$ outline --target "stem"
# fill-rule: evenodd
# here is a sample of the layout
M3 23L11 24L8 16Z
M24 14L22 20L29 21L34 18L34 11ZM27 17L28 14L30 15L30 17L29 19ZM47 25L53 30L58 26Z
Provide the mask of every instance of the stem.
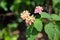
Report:
M32 25L31 32L32 34L33 27Z

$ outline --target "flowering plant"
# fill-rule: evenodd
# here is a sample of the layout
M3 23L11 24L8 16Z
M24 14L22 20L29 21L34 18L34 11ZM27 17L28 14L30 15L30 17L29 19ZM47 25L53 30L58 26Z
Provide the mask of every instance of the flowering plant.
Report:
M39 40L37 39L42 40L60 40L60 0L55 1L57 0L0 0L0 40L4 39L5 40Z
M55 40L55 38L52 37L60 38L55 36L59 36L58 34L59 34L59 29L58 29L59 26L56 24L56 21L60 21L60 17L57 15L56 14L49 14L45 12L42 12L43 11L43 8L39 6L36 7L34 12L36 14L36 13L40 15L38 15L39 17L37 18L32 15L31 17L30 14L28 11L24 11L27 12L27 14L26 13L22 13L23 15L21 15L21 17L24 20L24 18L25 18L25 22L26 22L26 24L29 24L27 25L28 26L26 30L26 37L27 37L27 40L34 40L37 37L39 38L39 37L41 38L41 37L43 37L43 36L41 36L41 35L43 35L43 34L39 34L43 30L43 26L46 33L47 33L50 40ZM37 35L40 35L40 36L37 36ZM26 16L28 16L27 18ZM52 36L53 34L54 36ZM27 15L27 14L29 14ZM50 26L50 25L52 25ZM25 16L25 17L24 16ZM44 25L44 26L43 25Z

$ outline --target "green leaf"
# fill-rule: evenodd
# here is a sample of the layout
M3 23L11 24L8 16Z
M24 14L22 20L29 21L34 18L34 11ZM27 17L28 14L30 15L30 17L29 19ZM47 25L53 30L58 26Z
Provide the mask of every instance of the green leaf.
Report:
M51 15L45 12L42 12L41 14L41 18L46 18L51 19L50 16Z
M56 21L56 25L60 26L60 21Z
M29 5L32 3L30 1L26 1L26 4Z
M13 4L11 5L10 9L11 11L15 11L19 9L20 7L21 0L15 0Z
M32 27L34 26L31 25L27 27L26 32L26 37L29 37L30 36L33 29Z
M13 4L10 8L11 11L15 11L19 9L20 8L19 5L21 4Z
M17 20L18 22L22 22L22 19L18 18Z
M18 36L19 35L15 35L11 37L11 40L17 40Z
M11 40L10 37L11 36L6 36L5 35L4 40Z
M26 32L26 37L30 37L30 35L37 35L38 33L38 31L33 27L35 26L31 25L27 27ZM34 33L33 34L33 32L34 32Z
M59 40L58 36L57 35L56 33L53 40Z
M3 32L1 30L0 32L0 38L4 37L3 36Z
M16 4L21 3L21 0L15 0L14 3Z
M5 40L10 40L10 37L8 31L4 28L2 31L4 39Z
M34 40L36 37L36 35L29 35L31 36L26 39L28 40Z
M54 36L55 30L55 28L53 24L51 23L47 24L45 26L45 31L48 35L49 39L52 40Z
M45 0L34 0L37 6L38 5L43 5L43 4Z
M36 29L36 28L33 27L32 33L30 34L35 35L37 35L39 33ZM33 34L33 32L34 32L34 33Z
M59 40L60 38L60 28L59 30L60 27L56 25L55 26L55 34L54 38L56 35L56 39Z
M6 6L8 4L6 2L2 1L0 5L6 12L8 10Z
M35 19L34 26L35 27L37 31L41 32L42 28L42 21L39 19Z
M53 6L55 13L58 13L58 9L60 9L60 0L55 1L57 0L52 0L53 2Z
M16 23L11 23L7 25L9 26L7 27L12 28L17 28L18 24Z
M60 0L55 1L57 0L51 0L53 1L53 5L54 9L55 7L59 2L60 4Z
M55 36L55 34L59 34L60 34L58 28L58 26L57 25L52 23L49 23L45 25L45 31L47 34L50 40L53 40ZM59 36L60 35L58 35L58 36Z
M14 7L16 6L12 5L10 8L11 11L14 11Z
M57 0L52 0L53 2L53 7L55 7L59 2L60 4L60 0L55 1Z
M56 15L57 14L52 14L51 16L52 20L59 21L60 21L60 16Z

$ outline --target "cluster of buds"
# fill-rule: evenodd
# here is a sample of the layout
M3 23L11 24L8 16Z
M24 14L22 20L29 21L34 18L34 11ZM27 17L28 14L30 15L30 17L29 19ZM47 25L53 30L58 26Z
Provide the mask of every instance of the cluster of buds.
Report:
M36 6L35 11L34 9L34 13L38 13L41 14L43 10L44 9L40 6Z
M33 15L31 17L29 11L25 10L27 11L24 11L21 13L21 17L24 21L25 19L26 25L30 25L34 22L35 18Z

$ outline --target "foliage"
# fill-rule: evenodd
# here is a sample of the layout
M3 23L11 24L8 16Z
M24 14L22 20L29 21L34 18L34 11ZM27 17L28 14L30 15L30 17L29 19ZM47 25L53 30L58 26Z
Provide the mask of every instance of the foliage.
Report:
M43 30L43 27L44 27L44 30L46 34L48 35L49 40L60 40L60 29L59 29L60 28L60 0L58 0L56 1L56 0L52 0L52 4L54 4L52 5L53 11L55 12L50 14L48 12L45 12L47 10L45 9L46 7L45 7L46 5L45 2L48 2L46 0L14 0L14 1L13 0L10 2L6 0L2 0L0 1L0 10L1 8L5 11L6 11L6 12L11 11L13 16L14 15L15 17L14 17L14 20L12 22L9 22L6 27L3 25L3 23L0 23L0 39L2 39L3 38L4 40L17 40L18 37L19 37L18 34L10 34L17 29L18 26L18 24L24 22L25 20L22 20L21 17L20 17L21 15L20 15L22 11L27 10L30 12L30 15L29 15L30 16L30 15L34 15L35 19L34 22L31 25L26 25L28 27L26 28L26 38L27 38L27 40L34 40L39 32L40 33ZM43 12L41 14L35 15L35 13L34 13L34 9L36 6L42 6L43 7L43 9L45 9L45 10L43 10ZM7 16L11 16L7 13ZM1 15L0 15L1 18ZM4 17L6 17L4 16ZM45 20L43 21L43 20ZM45 22L45 21L47 21ZM47 5L48 6L48 5ZM6 15L6 14L5 15ZM45 23L44 22L45 22ZM46 23L47 22L47 23ZM25 27L25 26L24 27Z

